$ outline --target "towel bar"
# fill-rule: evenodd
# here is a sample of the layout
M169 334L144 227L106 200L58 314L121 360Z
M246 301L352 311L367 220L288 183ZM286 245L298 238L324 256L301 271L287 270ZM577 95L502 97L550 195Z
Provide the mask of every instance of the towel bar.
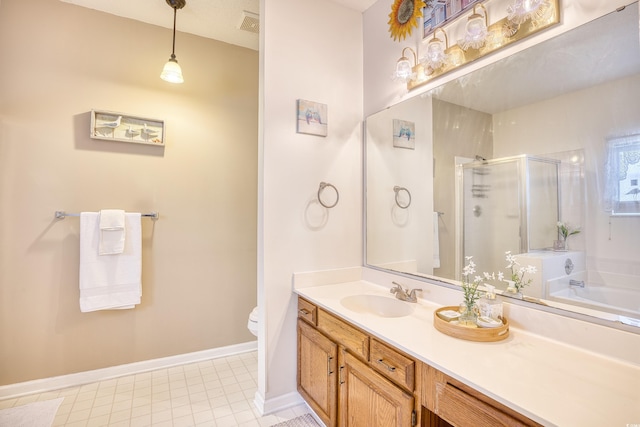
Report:
M64 211L55 211L55 218L58 219L63 219L68 216L73 217L78 217L81 215L78 213L68 213ZM153 219L156 220L160 217L158 212L151 212L149 213L142 213L141 216L144 217L148 217Z

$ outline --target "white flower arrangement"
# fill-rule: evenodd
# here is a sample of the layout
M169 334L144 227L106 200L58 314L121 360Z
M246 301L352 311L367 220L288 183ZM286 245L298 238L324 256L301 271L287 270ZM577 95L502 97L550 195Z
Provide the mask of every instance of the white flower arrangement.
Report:
M464 304L467 310L472 310L476 302L480 296L478 288L479 284L483 281L482 276L476 275L472 281L471 277L475 274L476 270L475 269L476 265L473 261L471 256L466 256L467 264L463 269L463 276L462 287L464 294Z
M526 280L524 278L525 274L535 274L537 271L536 267L529 265L526 267L522 267L517 261L514 255L513 256L510 251L505 252L507 264L506 268L510 270L510 279L506 280L512 282L513 289L514 287L516 292L521 292L522 288L528 286L533 280L530 278Z

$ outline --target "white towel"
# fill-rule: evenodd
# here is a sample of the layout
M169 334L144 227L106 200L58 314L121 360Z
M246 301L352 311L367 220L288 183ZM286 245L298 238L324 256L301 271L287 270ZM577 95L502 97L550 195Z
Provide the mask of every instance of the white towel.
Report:
M122 254L106 256L99 256L99 249L100 231L99 224L99 213L89 212L82 212L80 216L80 265L79 272L80 306L82 312L110 309L132 308L140 303L141 295L141 213L125 213L125 225L127 236Z
M439 213L434 211L433 216L433 268L440 268L440 263L439 226Z
M111 255L123 253L125 244L125 210L111 209L101 210L99 214L100 242L99 240L99 255Z

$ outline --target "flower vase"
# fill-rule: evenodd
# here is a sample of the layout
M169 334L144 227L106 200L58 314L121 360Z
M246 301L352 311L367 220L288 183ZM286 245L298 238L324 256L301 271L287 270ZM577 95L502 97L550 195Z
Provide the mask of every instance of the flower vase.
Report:
M505 292L509 294L508 295L518 299L523 299L523 294L518 289L515 285L515 282L510 280L504 280L508 283L508 287L507 287Z
M479 309L475 304L468 308L466 304L462 303L459 308L460 315L459 320L459 325L467 327L477 327L476 322L478 315Z
M566 239L562 239L560 240L556 240L554 241L553 250L556 251L567 251L567 241Z

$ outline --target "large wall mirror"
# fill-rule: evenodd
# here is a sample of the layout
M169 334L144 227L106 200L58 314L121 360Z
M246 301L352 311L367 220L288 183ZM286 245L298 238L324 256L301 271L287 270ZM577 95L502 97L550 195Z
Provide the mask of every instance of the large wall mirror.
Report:
M594 317L610 325L640 332L640 215L640 71L639 5L635 3L426 92L367 117L365 136L366 177L365 198L366 202L365 265L402 273L451 286L460 280L466 257L472 256L479 272L509 275L505 253L509 251L522 267L533 266L537 271L524 279L532 281L517 294L506 281L488 281L504 295ZM569 237L564 248L559 244L558 222L581 231ZM626 207L621 215L612 208L618 201Z

